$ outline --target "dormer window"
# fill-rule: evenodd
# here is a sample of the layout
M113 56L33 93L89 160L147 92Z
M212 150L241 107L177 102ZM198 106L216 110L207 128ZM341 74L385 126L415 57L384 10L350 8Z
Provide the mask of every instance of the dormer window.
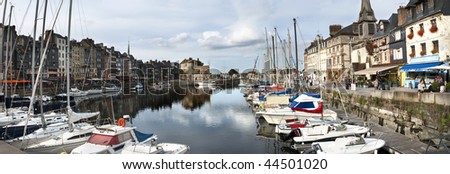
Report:
M434 9L435 5L435 1L434 3L435 0L428 0L428 8L430 9Z
M417 5L416 8L416 13L418 14L422 14L423 12L423 3L421 3Z
M380 23L379 29L380 31L384 31L384 24L382 23Z

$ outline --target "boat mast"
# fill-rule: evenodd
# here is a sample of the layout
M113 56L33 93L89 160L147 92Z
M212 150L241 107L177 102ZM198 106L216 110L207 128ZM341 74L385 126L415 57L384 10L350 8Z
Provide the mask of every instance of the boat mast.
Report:
M274 36L275 38L274 42L275 40L274 45L274 51L275 57L274 55L275 64L276 68L275 66L276 79L276 83L277 85L279 84L278 69L279 64L278 59L279 55L278 57L278 43L276 38L278 34L277 31L276 26L274 29L274 34L275 32Z
M8 77L7 79L8 71L8 58L9 54L10 40L11 22L12 11L14 7L15 6L11 5L10 10L8 26L7 37L7 41L5 59L5 78L4 78L6 81L5 91L4 95L5 105L6 106L6 102L8 91L8 81L7 83ZM7 107L5 107L6 112L6 116L8 116L8 111Z
M272 38L272 45L273 59L273 65L275 72L275 82L278 83L276 68L275 57L276 59L275 46L275 40L273 35Z
M29 111L28 109L27 117L24 130L26 130L30 115L32 111L31 109L35 99L37 86L37 82L35 82L32 90L32 94L30 102ZM41 73L46 55L50 39L47 39L45 50L44 49L43 54L41 57L38 71L37 76L39 77ZM58 17L62 4L62 0L57 10L57 12L55 18L54 17L53 22L50 35L51 35ZM26 135L26 131L24 131L23 136L25 136Z
M36 38L37 22L39 6L39 0L37 0L36 5L35 15L34 24L33 34L32 49L32 58L31 71L32 81L31 85L34 86L35 80L35 68L36 62L35 64L36 54ZM34 102L31 106L30 104L31 110L34 114ZM41 44L43 44L42 42Z
M267 28L265 28L266 42L266 61L265 61L266 63L268 59L269 63L268 70L266 73L268 72L269 74L269 79L272 80L270 77L271 71L271 65L270 50L268 36L267 32ZM266 76L267 78L267 73Z
M45 129L47 125L46 124L43 112L43 89L42 74L37 78L39 78L40 94L40 102L39 100L40 108L40 114L43 127ZM44 41L45 31L46 17L48 0L45 0L44 7L44 12L42 28L41 43L40 51L40 55L44 54L43 53L44 45L43 46ZM52 36L50 34L47 39L51 39ZM47 72L48 74L48 69ZM41 58L42 60L42 57Z
M6 0L3 3L4 7L3 11L2 28L2 34L4 33L5 25L5 21L7 6L8 1ZM0 72L2 72L3 66L2 67L3 59L3 50L4 38L3 36L1 42L2 47L0 49ZM4 107L6 111L6 97L4 93ZM0 93L3 92L3 83L1 83L0 88ZM0 76L0 80L3 80L3 76ZM6 116L8 113L9 112L6 112Z
M69 118L70 116L71 109L70 104L70 73L69 75L70 67L70 60L72 53L71 55L70 44L70 40L71 26L72 4L72 0L70 0L69 11L68 31L67 41L66 62L66 83L67 83L66 87L67 107L67 111ZM73 130L73 125L71 124L69 124L69 130Z
M298 80L295 84L296 88L298 86L300 81L299 76L300 78L299 65L298 53L297 36L297 31L296 27L297 25L296 18L293 18L294 24L294 34L295 46L295 50L296 64L297 80Z
M288 50L289 54L288 65L289 70L288 68L289 87L292 87L291 80L291 76L292 72L291 71L293 66L291 65L293 64L292 59L293 59L292 52L291 38L290 34L290 30L288 28Z
M321 65L321 53L320 55L321 48L321 44L320 42L321 38L319 34L317 36L317 45L318 51L317 53L319 61L319 75L320 73L319 77L318 82L319 80L319 87L321 100L319 104L319 107L322 102L321 120L325 119L324 118L323 111L324 111L323 106L323 101L322 97L323 93L321 80L322 76Z

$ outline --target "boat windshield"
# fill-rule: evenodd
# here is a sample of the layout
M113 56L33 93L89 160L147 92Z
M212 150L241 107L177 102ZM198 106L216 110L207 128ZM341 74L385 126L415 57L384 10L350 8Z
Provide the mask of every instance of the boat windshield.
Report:
M99 134L93 134L88 140L88 142L92 144L103 145L114 145L119 144L119 140L118 136L103 135Z

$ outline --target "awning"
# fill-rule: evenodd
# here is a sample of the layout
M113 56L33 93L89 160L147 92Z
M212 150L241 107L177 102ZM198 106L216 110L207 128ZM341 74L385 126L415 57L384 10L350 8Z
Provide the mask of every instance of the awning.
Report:
M431 63L414 64L408 64L399 69L401 70L399 71L412 72L421 71L425 71L429 68L435 67L440 65L444 63L440 62L433 62Z
M428 68L425 69L429 70L450 70L450 66L446 64L443 64L441 65Z
M379 72L385 71L391 69L398 67L396 66L398 65L393 65L391 66L384 66L374 67L358 71L353 74L356 75L375 75Z

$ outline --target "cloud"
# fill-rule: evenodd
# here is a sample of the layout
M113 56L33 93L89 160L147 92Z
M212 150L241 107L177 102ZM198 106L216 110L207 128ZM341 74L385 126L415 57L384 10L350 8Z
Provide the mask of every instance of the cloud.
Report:
M184 32L182 33L180 33L173 37L167 39L160 37L150 39L149 43L152 45L155 45L159 47L165 47L172 48L177 46L178 45L186 42L191 38L189 34Z
M274 10L271 1L250 1L231 1L232 5L230 11L233 11L235 16L235 20L230 23L219 30L208 31L204 31L201 37L196 41L202 46L211 49L218 49L239 48L253 46L258 44L264 41L263 33L261 29L264 28L265 23L270 16L271 12Z

